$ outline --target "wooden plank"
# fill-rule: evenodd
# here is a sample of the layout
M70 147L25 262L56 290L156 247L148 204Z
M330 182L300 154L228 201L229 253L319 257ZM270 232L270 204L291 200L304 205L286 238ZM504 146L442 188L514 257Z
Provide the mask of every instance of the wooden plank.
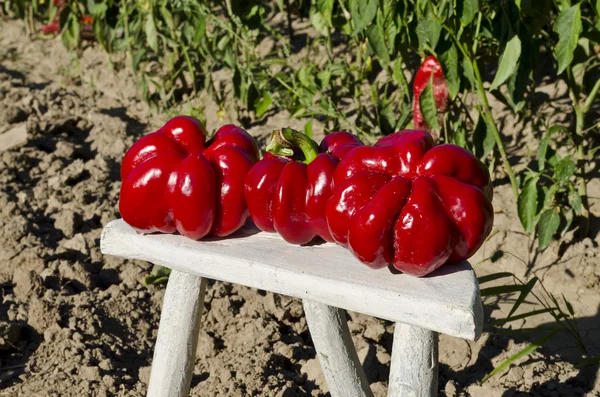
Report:
M192 377L202 311L207 280L197 276L173 270L170 276L164 298L156 345L153 358L149 385L147 397L184 397L188 395Z
M345 310L308 300L303 300L303 306L308 326L330 393L332 397L374 397L360 362L348 328Z
M438 334L425 329L401 323L397 323L395 327L388 390L388 397L436 397L438 393Z
M103 230L101 241L101 249L103 253L127 258L144 260L196 275L239 284L309 300L394 321L413 325L449 335L473 340L480 335L483 317L477 281L473 271L468 262L453 266L445 266L427 277L417 278L402 274L396 274L387 268L375 270L369 268L355 259L349 251L334 244L327 243L304 246L289 245L277 235L246 228L227 238L195 241L176 235L153 234L148 236L139 234L121 219L109 223Z

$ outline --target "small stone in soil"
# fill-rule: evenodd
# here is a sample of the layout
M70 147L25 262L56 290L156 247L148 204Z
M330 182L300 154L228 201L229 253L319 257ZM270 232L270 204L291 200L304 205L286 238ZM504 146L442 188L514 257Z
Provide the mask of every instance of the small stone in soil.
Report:
M508 380L509 380L513 383L520 383L523 379L524 374L524 370L520 367L512 367L508 373Z
M60 245L64 248L67 249L78 251L86 255L88 254L88 250L86 242L82 234L78 232L73 238L66 240L61 241Z
M21 124L1 134L0 135L0 152L17 147L21 146L27 143L27 129L25 124Z
M138 372L138 377L140 381L147 385L149 384L150 377L151 371L151 367L149 366L145 366L147 367L141 367Z
M25 300L29 297L32 291L41 287L42 283L41 278L34 272L27 271L21 268L16 268L13 274L13 282L15 285L14 291L16 296L20 299Z
M384 333L385 335L385 330L384 326L380 323L378 322L374 322L376 323L372 323L367 326L365 331L364 332L364 336L367 338L372 340L376 342L380 342L382 340Z
M100 379L100 374L99 369L98 367L88 366L84 366L79 369L79 376L83 379L91 381L95 381Z
M66 237L70 237L74 235L74 233L81 224L82 218L80 214L75 212L71 210L66 209L58 213L55 217L54 227L59 230L63 232Z

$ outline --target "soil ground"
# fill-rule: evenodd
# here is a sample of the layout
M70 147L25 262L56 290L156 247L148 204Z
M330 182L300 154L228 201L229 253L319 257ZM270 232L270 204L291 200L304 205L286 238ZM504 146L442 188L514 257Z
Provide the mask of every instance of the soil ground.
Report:
M59 40L30 39L19 21L0 20L0 132L26 127L27 143L0 153L0 396L142 396L146 391L164 287L143 286L140 280L152 270L151 264L100 255L99 240L102 225L118 217L119 167L124 152L137 138L160 127L169 116L152 114L148 106L136 98L134 79L125 71L112 70L105 54L92 46L84 49L78 62L69 57ZM221 282L211 282L208 289L191 392L191 396L324 396L328 394L299 300ZM482 379L498 364L543 334L535 332L508 335L486 332L476 343L440 336L440 395L481 397L540 396L600 396L598 365L576 368L583 359L573 339L561 332L534 353L515 362L501 374L481 384ZM600 266L598 245L600 180L596 175L589 184L593 218L591 238L580 241L568 236L562 243L555 242L541 255L531 257L529 238L521 232L509 186L502 175L495 175L495 226L492 235L471 262L480 276L504 270L526 279L536 275L550 292L570 302L577 317L572 324L579 331L590 356L600 355ZM349 327L375 396L386 396L394 324L349 312ZM511 161L517 161L534 148L531 126L513 121L497 102L494 109L506 136L512 136ZM279 114L247 129L262 143L274 127L289 126L301 129L305 122ZM505 318L517 296L485 299L484 304L487 319ZM211 131L228 122L237 122L231 112L219 121L216 104L201 99L192 105L202 107ZM554 324L550 315L542 315L511 323L514 329ZM543 89L560 103L560 87L549 85ZM489 258L501 249L502 257L492 262ZM533 301L525 303L523 311L534 308Z

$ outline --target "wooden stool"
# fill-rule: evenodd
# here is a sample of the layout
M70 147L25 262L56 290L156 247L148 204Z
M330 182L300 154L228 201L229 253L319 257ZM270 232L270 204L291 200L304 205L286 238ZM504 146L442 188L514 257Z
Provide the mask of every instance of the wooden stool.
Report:
M152 366L148 397L187 396L190 387L207 277L296 297L302 299L308 325L332 397L358 397L373 396L352 342L344 309L366 314L396 322L389 383L389 396L431 397L437 395L438 361L438 333L473 340L481 334L483 315L477 280L469 263L444 267L426 278L416 278L402 274L392 274L388 268L373 270L362 264L344 248L328 243L300 247L288 244L277 235L244 228L227 239L212 239L196 242L178 235L139 235L121 219L109 223L103 230L101 244L102 253L133 259L141 259L173 269L166 289Z

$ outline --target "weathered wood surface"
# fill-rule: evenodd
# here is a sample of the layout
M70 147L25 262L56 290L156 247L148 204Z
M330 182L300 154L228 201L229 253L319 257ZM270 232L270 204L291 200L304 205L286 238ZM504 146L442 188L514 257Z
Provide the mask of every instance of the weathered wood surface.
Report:
M388 397L436 397L438 390L438 333L421 328L401 323L396 323L395 327L389 380L388 385Z
M347 323L345 310L304 299L303 303L305 315L310 332L330 393L334 397L374 397L354 347Z
M288 244L277 235L257 231L253 229L243 229L228 238L193 241L178 235L166 235L162 234L144 235L139 234L121 219L109 223L103 230L101 241L102 253L128 258L145 260L184 272L200 276L244 285L313 301L454 336L472 340L480 336L483 319L481 303L476 277L469 263L445 267L425 278L416 278L402 274L394 274L388 268L373 270L362 264L346 249L330 243L300 247Z
M207 280L197 276L173 270L170 276L164 297L162 311L152 364L150 380L147 397L183 397L188 395L192 376L202 311Z

